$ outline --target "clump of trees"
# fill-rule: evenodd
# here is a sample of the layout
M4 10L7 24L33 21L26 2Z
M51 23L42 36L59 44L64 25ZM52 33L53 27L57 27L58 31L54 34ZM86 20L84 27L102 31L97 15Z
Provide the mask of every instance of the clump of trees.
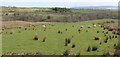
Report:
M53 10L53 11L62 13L65 12L70 12L70 9L66 8L60 8L56 7L51 9Z

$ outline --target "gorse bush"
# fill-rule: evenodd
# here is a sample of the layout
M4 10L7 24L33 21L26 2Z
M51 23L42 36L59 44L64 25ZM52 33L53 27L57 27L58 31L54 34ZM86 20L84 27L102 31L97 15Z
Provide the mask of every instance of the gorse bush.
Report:
M39 40L38 35L39 34L35 34L34 40Z
M99 48L97 46L93 46L92 49L92 51L95 51Z

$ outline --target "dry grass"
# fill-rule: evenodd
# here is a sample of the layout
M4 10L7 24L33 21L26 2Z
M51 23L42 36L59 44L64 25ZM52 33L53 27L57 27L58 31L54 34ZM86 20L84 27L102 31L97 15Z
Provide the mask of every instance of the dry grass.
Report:
M102 26L103 24L104 28L106 28L110 30L112 29L116 30L120 29L120 28L117 23L103 23Z
M43 24L51 24L56 22L31 22L19 21L8 21L6 22L2 22L2 29L6 29L15 28L20 28L26 26L33 26Z

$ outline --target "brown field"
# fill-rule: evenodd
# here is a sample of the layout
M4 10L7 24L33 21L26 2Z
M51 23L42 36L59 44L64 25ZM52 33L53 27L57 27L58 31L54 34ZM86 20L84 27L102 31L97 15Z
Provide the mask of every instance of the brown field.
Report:
M27 26L31 26L43 24L51 24L56 22L31 22L19 21L9 21L7 22L2 22L2 29L4 29L17 28Z
M113 29L116 30L120 29L120 26L119 28L118 23L104 23L102 24L105 28L109 29Z

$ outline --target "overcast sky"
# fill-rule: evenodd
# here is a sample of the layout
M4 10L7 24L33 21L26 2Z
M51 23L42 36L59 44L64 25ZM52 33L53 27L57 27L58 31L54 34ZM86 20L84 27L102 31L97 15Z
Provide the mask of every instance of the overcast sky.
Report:
M118 4L119 0L0 0L0 6L11 6L24 7L73 7L86 6L118 6Z

